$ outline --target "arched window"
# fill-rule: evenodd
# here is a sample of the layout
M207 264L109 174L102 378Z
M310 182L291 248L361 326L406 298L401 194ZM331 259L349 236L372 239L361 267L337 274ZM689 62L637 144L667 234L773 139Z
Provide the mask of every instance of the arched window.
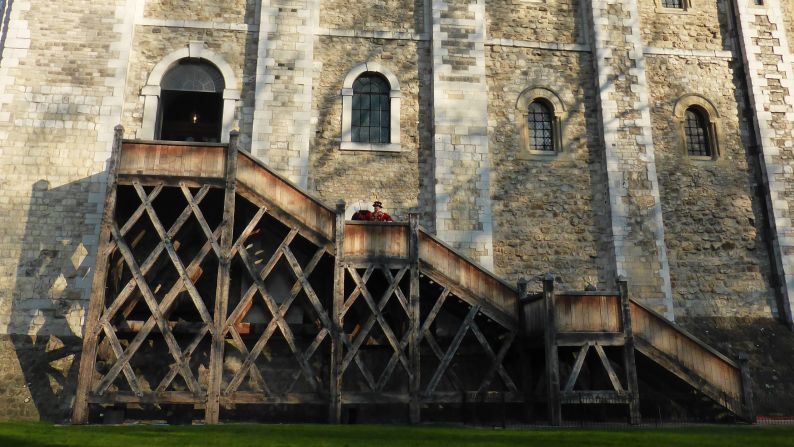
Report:
M677 123L680 145L682 154L697 159L715 159L720 155L719 140L720 116L716 108L708 99L696 94L688 94L678 99L673 110L675 119Z
M712 154L709 138L708 122L703 111L697 107L693 106L688 108L685 113L684 131L686 141L687 153L692 156L706 156L710 157Z
M353 96L351 129L353 142L381 144L390 143L390 110L389 87L387 81L378 74L368 72L358 77L353 85Z
M206 62L193 59L182 59L167 72L161 82L161 96L159 116L159 139L165 140L186 141L220 142L222 122L224 80L219 70Z
M341 150L403 152L400 142L400 84L395 75L387 68L376 62L368 62L357 65L345 77L342 90L342 109Z
M516 114L517 126L520 133L522 148L517 154L520 159L526 155L533 156L546 156L558 154L564 150L564 126L566 119L565 106L556 93L544 87L533 87L525 90L520 94L516 106Z
M221 56L211 51L201 41L192 41L187 45L163 57L152 70L145 85L141 90L144 106L141 128L136 134L139 139L161 139L228 142L230 132L233 126L235 114L241 95L233 69Z
M531 150L540 151L555 151L553 124L553 114L549 105L544 100L535 100L529 105L528 114L528 145Z

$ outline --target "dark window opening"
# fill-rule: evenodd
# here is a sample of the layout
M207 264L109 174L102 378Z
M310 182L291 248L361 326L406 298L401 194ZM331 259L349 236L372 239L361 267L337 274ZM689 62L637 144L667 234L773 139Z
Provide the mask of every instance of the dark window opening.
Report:
M662 0L662 6L666 8L671 8L684 9L684 1L686 0Z
M366 73L356 79L353 85L353 98L351 123L352 141L364 143L391 143L390 128L391 123L390 110L391 106L389 93L390 89L388 82L379 75L372 73Z
M712 156L711 146L709 141L708 122L704 113L696 108L693 107L686 110L684 127L687 149L687 153L692 156Z
M551 109L548 105L541 101L536 100L531 103L528 109L528 139L529 149L539 151L554 151L553 120L553 115Z
M222 125L224 84L222 75L215 67L203 62L191 60L183 60L166 74L161 83L159 139L177 141L220 142Z

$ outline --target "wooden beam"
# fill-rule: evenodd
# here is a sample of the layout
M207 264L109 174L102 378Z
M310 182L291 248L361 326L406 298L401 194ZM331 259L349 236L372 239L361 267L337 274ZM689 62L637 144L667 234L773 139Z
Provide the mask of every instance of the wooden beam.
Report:
M329 329L332 335L331 339L329 397L329 423L337 424L341 423L342 387L342 363L344 354L342 350L344 342L343 320L345 299L344 285L345 281L345 271L343 263L345 218L346 203L341 200L336 204L335 215L335 231L334 250L335 254L334 267L334 281L331 313L332 323Z
M563 391L565 393L572 392L579 376L583 365L585 361L587 353L591 345L590 343L585 343L580 349L578 353L574 364Z
M213 319L213 329L209 368L209 376L205 414L205 422L209 424L215 424L219 422L221 384L223 379L223 369L224 347L225 338L223 329L225 325L228 305L232 252L237 181L237 156L239 140L239 132L233 131L230 135L230 140L226 150L224 178L224 200L222 221L218 261L218 268Z
M614 390L620 393L624 393L624 389L617 375L612 367L611 363L609 359L604 351L603 347L599 345L594 345L595 349L598 356L602 364L605 369L610 380L612 386Z
M623 332L557 332L557 347L578 347L589 342L603 346L625 346L626 336Z
M527 422L532 420L534 416L534 386L531 358L528 352L527 333L527 326L525 308L528 304L525 297L528 295L528 281L523 277L517 282L518 298L516 301L516 313L518 320L518 346L521 375L520 381L524 399L523 412L523 419Z
M639 389L637 375L635 353L635 341L633 333L630 300L628 293L627 281L623 277L619 277L617 283L620 299L621 313L620 311L621 325L625 336L624 353L624 368L626 372L626 377L628 392L630 398L629 407L629 420L631 424L636 425L641 423L640 405L639 396Z
M559 362L558 357L558 348L556 342L557 329L554 302L554 278L549 272L544 277L543 284L544 302L546 322L544 330L544 336L546 364L548 406L550 425L559 426L561 423L560 390Z
M754 424L756 417L753 398L752 383L748 367L749 357L747 353L741 352L738 356L738 363L740 367L741 376L742 398L742 409L743 417L748 421Z
M409 250L410 272L409 311L408 310L409 324L408 342L409 348L409 362L413 373L409 385L409 394L410 398L409 409L409 421L414 424L421 422L421 390L420 327L421 323L420 294L420 279L418 229L418 213L409 213Z
M111 228L115 219L115 213L117 194L117 183L119 162L121 153L124 128L119 125L114 128L114 138L108 168L108 174L102 221L100 228L95 269L93 274L91 294L86 320L75 401L72 420L76 424L85 424L88 419L88 395L92 388L96 357L98 334L96 329L99 324L99 318L105 307L105 288L109 264Z

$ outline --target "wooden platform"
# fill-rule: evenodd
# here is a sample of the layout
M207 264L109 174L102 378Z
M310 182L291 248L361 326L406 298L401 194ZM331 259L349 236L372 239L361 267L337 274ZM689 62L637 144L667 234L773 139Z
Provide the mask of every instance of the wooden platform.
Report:
M218 422L226 406L238 404L327 405L330 422L340 422L343 405L390 404L406 406L411 422L419 422L423 405L499 400L532 406L537 381L544 381L551 423L561 423L561 405L596 403L628 405L632 422L639 422L639 398L634 357L636 350L731 411L745 416L751 409L742 368L628 297L624 281L615 293L554 293L553 282L547 278L543 295L527 296L525 283L516 289L420 227L416 215L397 223L345 222L343 202L332 208L286 180L237 147L236 134L228 145L125 141L119 127L113 151L73 422L85 423L90 405L191 404L204 409L207 423ZM580 375L595 360L609 381L606 390L582 386ZM534 377L530 363L534 346L542 346L545 373ZM576 351L567 376L560 374L560 349Z

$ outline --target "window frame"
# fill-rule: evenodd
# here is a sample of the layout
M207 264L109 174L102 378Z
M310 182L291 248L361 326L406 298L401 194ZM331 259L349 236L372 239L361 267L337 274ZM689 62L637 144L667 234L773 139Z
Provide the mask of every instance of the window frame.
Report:
M720 142L721 138L721 118L716 108L712 102L705 97L695 94L687 94L678 99L674 107L673 113L678 135L679 152L685 157L691 160L714 161L720 158L721 154ZM693 107L705 121L707 143L711 154L709 155L690 155L685 129L686 123L686 112Z
M345 151L403 152L407 150L401 146L400 131L400 116L401 94L399 81L392 71L381 64L376 62L365 62L354 67L345 77L341 91L342 101L342 116L340 146L340 150ZM390 134L388 143L365 143L352 141L353 83L361 76L368 73L378 75L385 79L389 87Z
M669 7L663 6L663 0L654 0L655 12L663 14L691 14L693 9L692 0L682 0L682 8Z
M517 125L521 143L517 158L555 157L566 151L567 143L565 128L567 121L567 112L563 102L555 92L545 87L531 87L526 89L520 94L516 104L515 116L518 121ZM528 116L529 112L529 106L536 101L542 102L548 108L552 115L552 142L554 150L550 151L532 149L530 145Z

